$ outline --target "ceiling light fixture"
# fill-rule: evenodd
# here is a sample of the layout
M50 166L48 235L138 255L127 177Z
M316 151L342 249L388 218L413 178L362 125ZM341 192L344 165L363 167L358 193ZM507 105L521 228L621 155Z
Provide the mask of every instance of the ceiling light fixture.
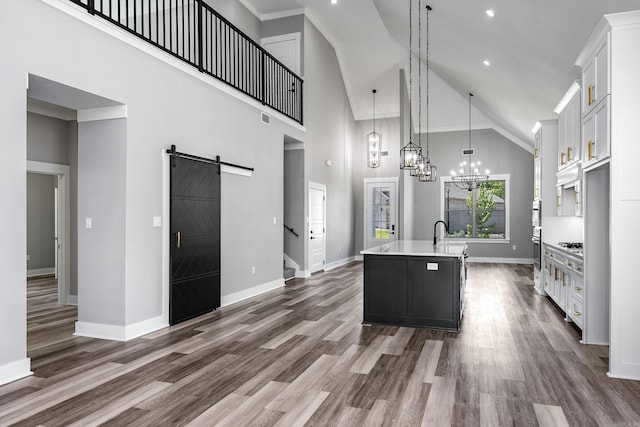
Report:
M492 65L491 64L489 60L485 60L484 59L483 64L488 67L488 66Z
M485 169L485 174L482 174L478 171L481 165L481 161L471 162L471 155L475 153L471 146L471 98L473 94L469 92L469 144L467 150L463 150L463 155L468 155L468 160L460 163L459 176L455 171L451 170L452 180L457 187L471 191L479 187L483 183L488 181L490 171Z
M491 9L487 9L489 10L486 10L486 15L492 18L495 17L495 11Z
M431 161L429 154L429 12L433 9L428 5L426 5L427 15L426 21L427 25L426 48L426 67L427 71L426 84L426 104L427 108L426 113L426 155L422 157L422 162L419 167L419 171L418 178L420 182L437 182L437 168ZM420 78L419 101L420 110L421 110L421 96L422 92L421 87L421 80ZM420 111L419 127L419 135L422 135L421 122L421 113ZM419 145L421 148L421 143L419 138ZM421 59L419 62L421 67Z
M336 0L331 0L331 4L335 4L334 5L338 3L338 1Z
M412 32L412 0L409 0L409 79L409 143L400 150L400 157L401 161L400 165L400 169L413 171L417 168L418 162L422 155L421 148L412 142L413 128L411 123L412 111Z
M376 89L372 89L373 99L373 131L367 135L367 146L368 166L371 168L376 168L380 166L381 148L382 135L375 130L375 99Z

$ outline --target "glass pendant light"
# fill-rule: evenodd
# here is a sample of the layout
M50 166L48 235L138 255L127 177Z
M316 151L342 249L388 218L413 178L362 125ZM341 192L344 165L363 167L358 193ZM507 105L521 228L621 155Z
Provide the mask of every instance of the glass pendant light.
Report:
M375 130L375 99L376 89L372 89L373 97L373 131L367 135L367 147L368 167L372 168L376 168L380 166L381 152L382 135Z
M413 128L411 124L412 108L412 7L412 0L409 0L409 79L409 139L409 143L400 150L400 161L401 159L400 168L402 170L409 170L413 172L417 169L421 159L422 153L421 147L413 143L412 140Z

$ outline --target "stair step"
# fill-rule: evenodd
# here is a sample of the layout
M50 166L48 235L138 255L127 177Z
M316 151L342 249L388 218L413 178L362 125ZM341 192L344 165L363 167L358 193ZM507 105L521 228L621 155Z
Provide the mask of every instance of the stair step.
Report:
M283 272L283 276L285 280L285 281L294 277L295 277L295 269L291 268L284 268Z

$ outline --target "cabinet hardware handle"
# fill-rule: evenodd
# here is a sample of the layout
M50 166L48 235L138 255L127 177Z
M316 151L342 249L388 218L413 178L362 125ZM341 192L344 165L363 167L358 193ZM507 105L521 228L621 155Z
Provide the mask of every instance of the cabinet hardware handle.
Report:
M578 286L574 287L574 290L578 292L581 291L582 291L583 288Z
M565 272L562 272L562 285L563 287L567 285L566 280L566 276Z
M571 147L567 147L567 162L570 162L572 160L571 157L571 153L572 149Z
M591 139L588 143L588 160L592 160L594 157L593 150L593 146L594 144L592 140Z
M570 267L571 265L570 261L565 261L565 265Z
M181 233L179 230L177 233L177 241L176 243L178 248L182 247L181 246Z
M561 199L559 195L556 196L557 202L557 207L560 207L561 205Z
M557 267L554 267L554 279L557 280L559 279L558 271Z
M575 316L582 316L582 312L581 312L574 310L573 312Z
M565 154L566 153L562 152L560 154L560 164L563 165L566 163L565 160Z
M544 284L545 288L546 287L549 285L547 281L545 281Z
M589 106L592 105L595 99L595 85L589 85L588 90L588 104Z
M538 148L536 148L538 147L534 148L534 158L538 158Z

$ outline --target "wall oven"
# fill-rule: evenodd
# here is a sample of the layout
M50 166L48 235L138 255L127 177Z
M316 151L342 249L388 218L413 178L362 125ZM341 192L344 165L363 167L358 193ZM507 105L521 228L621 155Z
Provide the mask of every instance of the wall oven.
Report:
M541 227L542 223L542 215L541 200L534 200L532 206L532 226L535 227Z
M542 231L541 227L534 227L533 230L532 240L533 246L533 253L534 267L540 270L541 268L541 233Z

